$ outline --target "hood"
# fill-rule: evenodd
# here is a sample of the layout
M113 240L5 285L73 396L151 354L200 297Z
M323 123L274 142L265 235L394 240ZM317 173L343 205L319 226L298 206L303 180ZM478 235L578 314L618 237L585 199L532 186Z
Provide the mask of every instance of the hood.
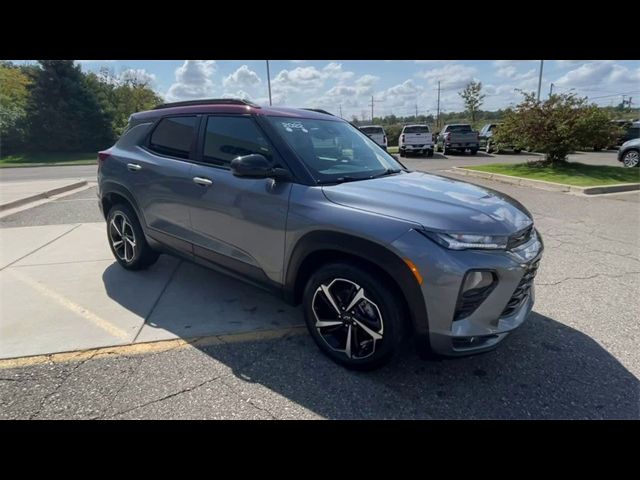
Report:
M422 172L411 172L368 180L344 183L323 187L324 193L329 200L337 204L401 219L422 225L426 229L445 232L494 235L508 235L525 228L533 223L531 214L518 202L505 194L486 188Z

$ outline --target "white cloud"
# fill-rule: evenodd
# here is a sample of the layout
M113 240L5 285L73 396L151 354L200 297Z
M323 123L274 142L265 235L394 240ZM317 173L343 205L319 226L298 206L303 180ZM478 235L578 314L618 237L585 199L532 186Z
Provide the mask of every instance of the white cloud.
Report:
M442 67L424 71L417 73L416 76L426 79L430 85L437 85L438 81L441 81L441 88L449 89L464 88L470 81L474 80L474 76L477 71L476 67L459 64L447 64Z
M236 98L246 100L250 100L253 98L250 94L243 90L238 90L235 92L227 92L223 93L221 97L224 98ZM267 98L267 102L268 104L268 100Z
M332 80L342 84L355 76L353 72L344 70L341 63L331 62L321 69L311 66L301 66L290 70L284 69L277 74L272 83L273 103L276 104L287 103L287 100L303 92L307 103L309 98L313 98L324 86L327 81Z
M581 87L603 87L603 90L616 86L620 88L637 87L640 85L640 67L634 70L622 65L617 64L611 61L596 62L584 63L579 67L569 71L553 82L559 87L574 88L578 89Z
M223 86L226 88L242 88L255 87L261 83L260 77L245 64L240 67L234 72L223 79Z
M180 100L204 98L211 96L214 90L213 75L216 69L216 63L212 60L186 60L183 65L177 68L175 72L175 76L176 80L169 88L166 95L167 101L176 101Z
M325 74L326 78L332 78L336 79L341 82L345 81L352 78L355 75L354 72L348 71L344 71L341 64L335 62L331 62L322 69L322 72Z

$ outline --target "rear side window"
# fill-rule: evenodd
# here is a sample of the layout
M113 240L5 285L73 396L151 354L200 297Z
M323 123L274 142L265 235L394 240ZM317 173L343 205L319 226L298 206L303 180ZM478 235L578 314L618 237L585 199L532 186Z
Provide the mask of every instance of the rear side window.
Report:
M163 118L152 133L149 144L149 148L158 153L180 158L188 159L193 142L197 123L197 117L193 116L182 116L180 117L171 117Z
M272 150L265 136L251 117L209 116L207 120L204 145L203 162L228 167L233 159L237 157L252 154L261 154L271 161L273 155Z
M416 133L420 134L425 133L429 133L429 128L426 126L411 126L409 127L405 127L404 133L411 134L416 134Z

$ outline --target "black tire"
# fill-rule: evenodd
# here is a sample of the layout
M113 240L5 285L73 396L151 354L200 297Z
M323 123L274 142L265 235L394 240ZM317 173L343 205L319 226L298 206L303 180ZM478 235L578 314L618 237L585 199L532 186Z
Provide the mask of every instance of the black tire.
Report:
M517 154L519 154L521 151L521 149L514 149L514 153Z
M404 327L400 305L391 288L376 274L353 264L345 263L328 264L317 270L308 281L303 294L303 306L306 323L310 333L320 350L335 362L350 369L361 370L370 370L380 367L389 361L398 350L403 337ZM352 310L345 310L361 290L365 298L357 301ZM317 321L338 322L337 324L318 327ZM382 332L381 337L375 339L361 326L363 325L376 335ZM324 290L329 292L338 310L334 309ZM351 340L349 350L347 354L347 342Z
M472 155L476 155L478 151L478 149L470 149L470 154Z
M435 152L431 149L429 150L427 150L427 157L433 157L434 153Z
M136 214L128 205L122 204L117 204L110 209L107 218L107 235L110 248L114 256L120 265L126 269L131 270L137 270L146 269L157 261L159 253L155 251L148 245L141 226ZM120 240L120 244L116 243ZM122 223L123 218L125 223Z

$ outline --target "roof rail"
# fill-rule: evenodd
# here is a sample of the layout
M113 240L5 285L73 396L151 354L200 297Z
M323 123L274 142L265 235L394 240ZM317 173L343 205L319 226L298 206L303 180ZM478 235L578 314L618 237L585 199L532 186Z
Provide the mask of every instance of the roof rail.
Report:
M325 110L320 109L308 108L303 108L303 110L312 111L319 113L325 114L333 116L335 116L329 112Z
M245 105L250 106L256 108L260 108L260 106L251 102L247 100L231 98L220 98L216 99L209 99L193 100L174 102L161 104L155 107L154 110L167 108L184 106L207 105Z

